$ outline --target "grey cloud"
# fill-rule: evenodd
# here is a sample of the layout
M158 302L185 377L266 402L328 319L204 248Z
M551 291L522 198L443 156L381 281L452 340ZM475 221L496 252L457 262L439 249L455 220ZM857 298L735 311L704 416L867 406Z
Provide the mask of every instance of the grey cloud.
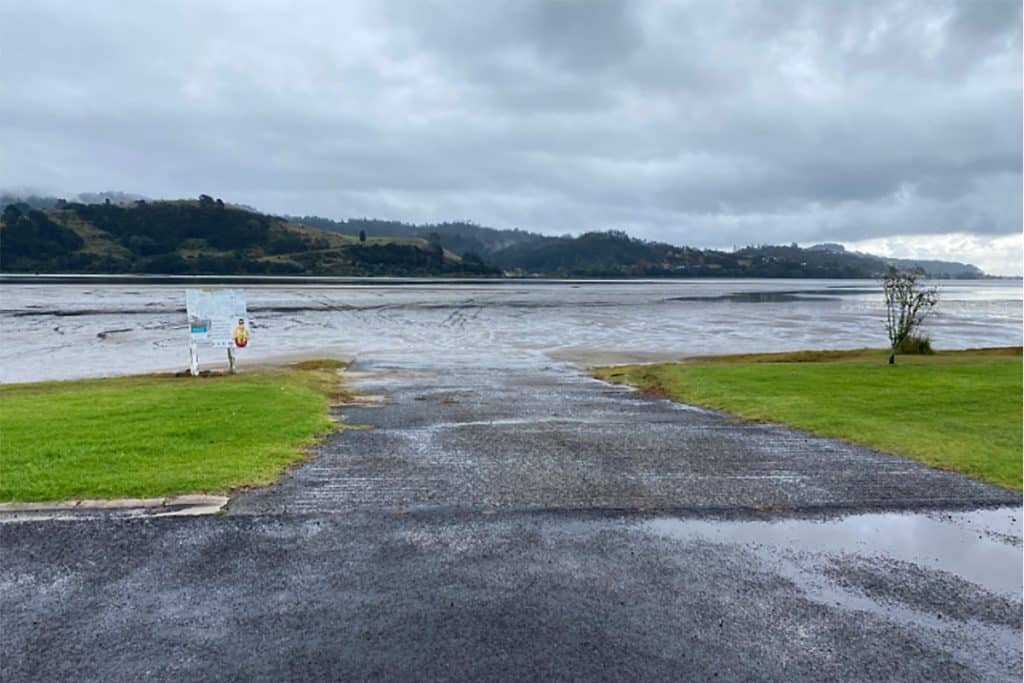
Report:
M653 239L713 246L769 241L853 241L882 236L967 232L994 236L1021 232L1021 6L1015 1L881 0L847 3L782 0L743 2L469 0L462 2L371 2L296 6L246 3L23 3L0 8L0 185L68 192L113 188L162 197L209 192L275 212L381 216L416 221L458 219L556 232L621 226Z

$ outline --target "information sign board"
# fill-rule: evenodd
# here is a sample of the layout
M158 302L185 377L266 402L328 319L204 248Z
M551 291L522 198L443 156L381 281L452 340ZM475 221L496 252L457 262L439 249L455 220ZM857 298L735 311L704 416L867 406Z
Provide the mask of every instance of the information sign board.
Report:
M187 289L186 294L186 307L189 329L189 341L190 371L192 375L199 375L198 345L202 344L227 349L229 371L235 372L236 351L248 348L250 341L250 325L246 310L245 290L241 289Z
M244 349L248 346L250 338L250 328L246 310L245 289L187 289L186 294L186 304L191 342L202 343L218 348Z

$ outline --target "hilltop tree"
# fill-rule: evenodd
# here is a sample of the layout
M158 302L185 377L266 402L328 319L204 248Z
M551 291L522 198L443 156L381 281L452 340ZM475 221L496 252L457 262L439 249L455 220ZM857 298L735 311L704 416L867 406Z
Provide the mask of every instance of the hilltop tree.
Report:
M919 282L924 273L920 267L908 272L902 272L891 266L883 281L883 286L887 317L887 328L890 344L889 364L894 364L897 350L923 322L930 313L938 301L938 287L925 287Z
M18 207L13 204L8 204L3 211L2 218L0 218L0 222L4 225L12 226L17 223L22 214Z

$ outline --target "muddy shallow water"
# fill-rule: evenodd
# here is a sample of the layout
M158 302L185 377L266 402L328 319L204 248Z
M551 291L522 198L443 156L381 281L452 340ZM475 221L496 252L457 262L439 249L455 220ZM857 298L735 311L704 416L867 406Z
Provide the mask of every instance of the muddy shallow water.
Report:
M241 362L290 354L327 352L369 359L396 366L415 367L428 355L432 364L539 367L556 361L581 364L666 359L699 354L885 346L884 313L878 283L862 280L707 280L598 282L504 281L459 283L336 281L299 282L225 285L246 287L254 334ZM115 283L54 284L22 279L4 284L0 313L0 382L13 382L136 373L186 367L188 354L183 285L144 279ZM1022 291L1019 281L952 281L941 283L940 305L926 327L938 349L1020 344ZM223 360L210 349L200 356L207 363Z

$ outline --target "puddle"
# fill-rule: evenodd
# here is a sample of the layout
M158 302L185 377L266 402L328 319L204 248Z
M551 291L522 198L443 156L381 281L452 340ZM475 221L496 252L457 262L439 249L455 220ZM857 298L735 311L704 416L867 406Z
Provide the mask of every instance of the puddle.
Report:
M913 563L925 568L949 572L986 589L1020 600L1024 567L1021 548L1021 508L1012 507L957 513L872 513L825 520L785 519L773 521L716 521L657 518L645 523L646 529L657 534L682 540L698 538L718 542L748 545L752 547L833 555L853 554L866 557L876 556Z

